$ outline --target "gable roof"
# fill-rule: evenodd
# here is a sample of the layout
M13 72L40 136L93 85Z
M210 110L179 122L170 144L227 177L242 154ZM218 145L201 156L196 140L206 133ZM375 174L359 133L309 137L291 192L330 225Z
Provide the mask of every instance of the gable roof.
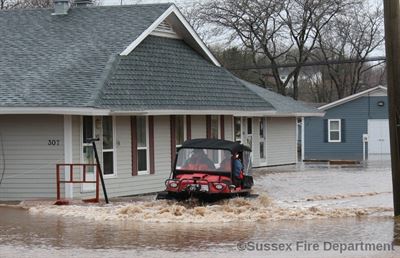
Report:
M245 86L258 95L273 106L276 111L275 117L276 116L323 116L325 112L322 112L315 108L305 105L300 102L293 99L293 98L281 95L272 91L253 84L244 80L240 80Z
M100 108L105 108L117 112L131 111L156 112L160 114L164 110L175 110L175 112L191 110L217 110L228 114L235 111L275 111L273 106L248 89L223 68L215 66L207 61L181 40L164 38L152 36L148 36L130 55L119 57L115 68L109 77L94 104Z
M199 52L205 58L209 60L217 66L222 66L219 62L210 51L195 31L187 21L179 10L175 5L171 5L159 18L155 21L133 42L121 53L122 57L128 55L148 36L164 21L166 21L172 25L172 29L178 32L181 37L189 44Z
M322 106L318 108L318 109L323 111L343 104L354 100L377 91L383 91L387 93L387 88L379 85L379 86L374 87L358 93L349 96L330 103Z

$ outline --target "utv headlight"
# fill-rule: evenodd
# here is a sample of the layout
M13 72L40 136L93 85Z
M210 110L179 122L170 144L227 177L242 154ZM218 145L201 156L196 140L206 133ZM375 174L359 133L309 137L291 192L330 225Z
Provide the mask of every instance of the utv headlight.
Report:
M173 188L177 188L178 186L179 185L175 182L171 182L170 181L169 186Z
M217 190L221 190L225 187L221 184L216 184L214 185Z

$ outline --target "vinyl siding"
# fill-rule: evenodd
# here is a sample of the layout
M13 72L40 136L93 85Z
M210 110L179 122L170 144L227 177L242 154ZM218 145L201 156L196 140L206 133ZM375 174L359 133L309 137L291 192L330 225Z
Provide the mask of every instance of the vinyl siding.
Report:
M56 163L64 163L64 120L63 116L49 115L0 115L0 131L5 157L5 161L0 152L0 174L2 171L4 162L5 162L5 172L2 184L0 186L0 200L17 200L37 198L56 198ZM53 146L48 144L48 140L59 140L59 145Z
M116 165L117 171L114 177L105 178L105 182L107 191L109 197L126 196L160 191L164 189L164 182L168 177L171 170L170 153L170 138L169 116L158 116L154 117L154 128L155 160L155 175L144 175L132 176L131 145L131 132L130 117L126 116L121 117L116 117ZM94 197L94 193L82 194L79 187L74 190L74 198L81 198L90 196ZM103 198L103 193L101 189L100 193L100 197Z
M269 166L287 164L296 163L297 152L296 145L296 118L267 118L267 137L266 141L267 149L266 153L267 157L267 165Z
M362 160L363 157L362 152L363 146L362 139L362 135L368 132L368 119L388 119L388 102L386 96L365 96L332 108L328 110L323 118L305 118L305 160ZM325 140L327 133L324 128L324 121L327 119L345 119L345 139L339 143L330 143ZM380 107L376 104L380 101L384 101L384 107Z

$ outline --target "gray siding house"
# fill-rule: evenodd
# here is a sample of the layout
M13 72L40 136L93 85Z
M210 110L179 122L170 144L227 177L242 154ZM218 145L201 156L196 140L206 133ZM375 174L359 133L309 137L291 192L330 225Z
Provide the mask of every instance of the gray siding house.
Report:
M0 152L0 200L17 200L43 198L56 198L56 164L86 164L94 162L93 149L87 138L99 137L98 147L106 184L110 197L148 193L163 190L165 180L169 175L176 149L185 139L200 138L218 138L241 141L253 147L253 166L266 166L296 163L296 122L298 118L309 116L320 116L321 112L292 100L238 79L221 66L173 4L153 4L149 5L60 8L61 12L50 9L0 11L0 33L1 37L0 56ZM94 186L90 184L67 184L62 186L62 195L66 198L84 198L93 197ZM68 178L70 173L67 169L61 173L61 178ZM82 170L76 170L74 176L78 179L82 178ZM96 171L88 171L88 177L94 178Z
M309 117L304 119L304 153L303 160L359 160L381 158L389 157L390 151L388 114L388 107L387 88L380 86L373 88L323 106L318 109L326 113L324 117Z

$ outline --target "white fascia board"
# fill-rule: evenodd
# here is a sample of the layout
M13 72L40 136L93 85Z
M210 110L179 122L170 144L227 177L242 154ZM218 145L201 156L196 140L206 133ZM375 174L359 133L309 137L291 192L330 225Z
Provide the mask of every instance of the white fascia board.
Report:
M179 10L175 5L171 5L159 18L155 21L135 40L123 51L121 52L120 56L127 56L148 36L171 14L174 13L178 19L184 26L197 43L205 53L207 56L215 65L220 67L222 65L218 61L213 55L191 26L186 20L182 14Z
M338 100L325 105L318 108L320 110L326 110L342 104L349 102L353 100L361 97L371 92L378 90L382 90L387 91L387 88L383 86L380 85L375 87L364 91L359 93L355 94L349 96Z
M134 111L113 111L111 115L119 115L123 116L136 115L151 115L153 116L158 115L162 116L163 115L227 115L238 116L259 117L273 115L277 112L275 111L240 111L218 110L149 110L147 111L138 112Z
M110 110L103 109L87 108L70 108L48 107L10 107L4 108L0 107L0 114L43 114L66 115L78 115L101 116L106 116L110 114Z
M312 113L287 113L275 112L277 113L267 115L265 116L272 117L322 117L326 114L324 112Z

